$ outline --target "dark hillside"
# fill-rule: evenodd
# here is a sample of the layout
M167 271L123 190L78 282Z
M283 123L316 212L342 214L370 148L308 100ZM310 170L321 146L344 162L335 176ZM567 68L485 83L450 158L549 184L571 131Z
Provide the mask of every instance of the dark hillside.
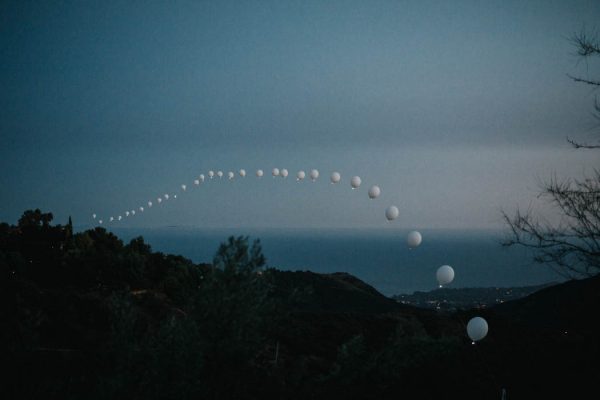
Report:
M595 382L600 381L600 368L596 361L600 355L600 320L596 311L600 305L600 277L593 278L567 282L543 289L524 298L504 303L476 313L487 318L490 328L490 332L487 338L477 345L480 354L490 372L499 386L506 387L512 398L587 398L587 394L594 390ZM462 312L457 314L457 318L467 321L475 312Z
M35 211L26 212L17 226L0 224L0 317L4 324L1 333L2 393L8 398L91 399L117 398L162 399L208 398L213 399L375 399L424 398L499 399L503 387L511 399L552 398L584 398L600 379L598 315L600 283L599 277L548 287L528 297L487 309L448 314L404 305L386 297L357 278L345 273L322 274L265 269L259 242L252 244L245 238L231 238L217 250L214 265L197 265L182 257L154 252L140 237L126 244L102 228L74 234L70 225L50 225L51 215ZM473 347L465 334L466 321L476 314L487 318L491 330L486 338Z
M368 313L366 314L393 312L411 308L402 305L383 295L370 286L352 275L345 273L319 274L308 271L289 271L269 270L275 289L275 293L288 300L289 306L298 311L325 312L337 312Z
M600 334L600 317L598 313L600 306L600 275L587 279L569 281L562 284L543 289L525 298L502 304L494 307L494 313L519 324L535 328L562 333L580 334L591 337Z

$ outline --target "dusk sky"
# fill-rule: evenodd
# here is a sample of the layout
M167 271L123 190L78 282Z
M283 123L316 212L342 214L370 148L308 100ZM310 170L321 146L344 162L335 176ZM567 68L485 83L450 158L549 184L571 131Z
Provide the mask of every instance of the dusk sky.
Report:
M598 122L591 115L595 92L570 80L566 74L585 76L592 67L577 59L568 37L584 28L598 28L600 1L590 1L464 1L442 2L407 1L115 2L48 2L4 1L0 3L0 220L14 223L25 209L36 208L53 212L60 223L71 214L76 225L92 224L93 211L106 220L166 193L180 193L180 184L187 183L189 191L119 225L133 227L184 225L204 227L388 227L383 211L393 203L401 210L394 226L402 228L502 228L500 211L529 206L536 196L539 181L552 175L582 177L600 166L598 153L570 148L566 136L592 142L598 135ZM193 179L209 170L237 171L246 168L249 177L192 186ZM296 170L320 170L319 182L295 182ZM366 190L374 183L382 188L381 198L369 201ZM290 170L287 180L270 177L273 166ZM336 169L343 175L341 185L329 185L329 174ZM352 192L348 178L359 174L364 184ZM258 167L266 171L260 181L253 174Z

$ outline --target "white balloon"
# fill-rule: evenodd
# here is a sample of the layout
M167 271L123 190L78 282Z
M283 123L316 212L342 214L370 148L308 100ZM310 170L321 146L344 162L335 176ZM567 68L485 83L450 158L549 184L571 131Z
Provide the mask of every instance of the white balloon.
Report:
M380 186L374 185L369 189L368 194L368 195L370 199L374 199L380 196L381 192L381 191L379 187Z
M147 201L149 202L147 203L149 207L152 207L153 203L151 201Z
M412 231L408 234L407 239L407 243L410 248L414 248L419 246L420 245L422 241L422 237L419 231Z
M170 199L169 198L169 195L168 194L164 194L165 201L166 200Z
M354 189L358 188L361 184L361 178L358 176L353 176L351 180L351 185L352 189Z
M239 171L239 175L242 177L245 177L246 176L246 172L245 169L240 169Z
M125 214L126 217L130 216L129 215L129 211L126 211Z
M306 175L304 171L303 170L299 170L301 171L298 171L297 176L297 180L299 181L304 179Z
M200 174L199 177L200 181L203 182L204 182L205 178L206 177L202 174Z
M340 173L336 172L333 172L331 175L330 179L332 184L336 184L340 182L341 178L341 177Z
M474 342L481 340L486 337L489 328L487 322L484 318L480 317L475 317L470 319L467 325L467 333L471 340Z
M104 223L103 222L100 218L99 223L100 224Z
M284 178L286 178L288 175L289 174L287 169L282 169L280 173L280 175Z
M455 275L454 271L452 267L448 265L444 265L440 267L439 267L436 273L436 277L438 282L440 286L450 284L453 280Z
M92 218L95 219L96 219L96 214L94 214L96 213L92 214Z
M280 172L278 168L273 168L272 173L273 177L279 176L280 174Z
M319 175L319 171L315 169L312 169L310 173L310 177L312 181L316 181L317 178L318 180Z
M228 171L228 178L229 180L233 179L235 175L234 174L234 173L230 171L229 173Z
M209 178L212 179L214 176L214 171L210 170L208 173Z
M144 212L144 207L139 207L140 212Z
M194 184L197 185L201 184L200 183L200 181L201 180L198 179L194 180Z
M132 210L131 213L133 215L135 215L135 210Z
M114 219L115 218L111 216L109 220L109 222L112 222Z
M181 187L183 191L186 191L187 186L184 184L182 184Z
M160 203L162 202L162 198L158 197L160 198L157 198L157 202Z
M388 221L391 221L395 219L399 216L399 211L397 207L395 206L389 206L386 210L385 215Z
M121 222L122 217L120 214L118 217L119 222L120 220Z
M262 177L264 173L263 174L263 170L259 169L256 172L256 176L260 178L261 177Z
M219 170L217 173L217 176L220 178L222 178L223 174L223 172Z
M177 198L177 194L176 194L172 197L174 197L175 200Z

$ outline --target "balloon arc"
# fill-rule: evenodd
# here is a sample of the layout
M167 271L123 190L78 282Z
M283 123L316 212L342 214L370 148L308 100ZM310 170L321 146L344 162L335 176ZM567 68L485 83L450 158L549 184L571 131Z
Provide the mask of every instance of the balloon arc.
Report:
M467 325L467 334L474 344L485 337L488 331L487 321L481 317L473 317ZM455 275L454 269L448 265L443 265L436 271L436 277L440 288L451 283ZM126 219L150 211L155 204L151 198L138 207L124 212ZM232 181L237 177L233 171L224 172L220 169L216 173L210 169L207 173L209 180L220 181L226 175L225 181ZM318 181L320 174L318 169L312 169L307 173L303 170L299 170L296 174L296 182L304 181L307 176L313 182ZM407 236L406 243L409 249L413 249L421 245L422 235L417 231L412 231ZM206 182L205 175L201 173L198 177L194 178L189 186L185 183L181 184L179 194L185 193L195 186L200 186ZM400 212L397 206L389 205L384 212L385 218L390 222L396 220L399 216ZM275 167L271 169L272 179L287 179L289 173L288 169ZM367 192L368 198L374 200L381 196L382 190L378 185L372 185ZM163 201L167 201L171 198L176 199L177 193L165 193L156 198L156 206L161 205ZM350 181L350 188L354 190L359 188L362 184L361 176L351 176ZM342 180L342 173L335 171L330 174L330 181L332 185L338 185ZM122 215L113 215L106 218L107 223L115 225L124 219ZM90 215L97 224L102 225L105 221L98 213L94 212ZM263 169L257 169L254 174L256 179L261 179L265 176ZM240 169L237 174L239 178L246 178L247 174L245 169ZM137 215L135 209L139 210Z
M135 209L139 210L138 215L150 210L154 205L160 205L171 198L176 199L177 193L165 193L156 198L156 203L151 199L132 210L128 210L124 212L126 218L132 217L136 215ZM200 174L198 177L194 178L190 184L181 183L179 194L183 194L195 186L201 186L206 180L204 174ZM227 180L231 181L235 179L237 175L232 171L225 173L221 170L216 171L210 170L206 173L209 179L215 181L215 177L220 178L227 177ZM399 208L391 204L385 211L385 217L388 221L392 221L398 218L399 214ZM271 171L273 178L282 179L286 179L289 174L287 169L274 167ZM368 195L369 199L376 199L380 197L382 191L378 185L372 185L368 191ZM360 176L353 176L350 180L350 186L352 190L359 188L363 182ZM342 180L341 172L333 171L330 177L331 184L339 184ZM120 214L108 216L108 223L112 224L116 224L123 220L123 216ZM311 169L308 176L313 183L319 179L320 173L318 169ZM307 174L304 170L299 170L296 175L296 181L302 181L306 178ZM101 225L105 222L95 211L92 215L92 219ZM413 248L419 245L421 240L413 239L409 241L409 247ZM261 169L257 169L254 176L259 179L264 177L264 171ZM240 169L237 174L239 178L246 178L247 174L245 169Z

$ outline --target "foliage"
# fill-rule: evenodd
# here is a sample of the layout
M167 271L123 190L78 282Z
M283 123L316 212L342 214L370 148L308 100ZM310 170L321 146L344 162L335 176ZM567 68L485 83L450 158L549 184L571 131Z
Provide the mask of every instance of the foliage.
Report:
M255 240L250 248L247 237L232 237L228 238L227 243L222 243L219 248L213 260L213 266L222 269L225 273L242 274L249 274L257 272L262 267L266 264L266 259L262 253L260 240Z
M247 237L229 238L216 254L214 265L196 264L182 257L154 252L140 237L126 244L102 228L73 233L71 225L44 224L41 212L31 212L25 228L0 223L0 317L4 324L0 334L0 361L3 373L0 383L5 398L90 399L122 398L139 399L297 399L316 398L341 399L453 398L476 399L497 398L501 387L491 378L494 371L501 371L515 397L535 398L558 391L554 386L546 390L545 381L559 382L564 376L569 397L577 397L600 379L597 366L591 365L598 355L598 329L587 320L597 305L598 281L577 281L576 294L587 293L586 297L548 295L555 303L572 305L555 313L537 300L523 308L517 321L531 321L538 326L547 326L548 312L552 319L551 330L532 335L530 328L486 316L492 328L488 336L476 349L464 335L464 316L443 315L402 305L382 295L363 282L347 274L321 274L263 269L265 261L258 241L250 245ZM493 361L491 369L481 362L484 357ZM572 338L563 334L566 322ZM569 382L578 381L576 393ZM540 317L539 321L531 318L531 312ZM569 311L575 303L578 313Z
M260 273L265 261L259 241L249 245L246 237L231 238L219 247L214 266L193 263L183 257L153 252L140 236L125 244L106 229L98 228L74 234L71 225L51 225L52 214L35 210L24 213L17 226L2 224L0 228L0 265L3 301L0 314L11 328L2 331L2 338L14 360L11 370L15 372L7 393L25 397L36 396L64 398L98 397L159 398L193 398L218 393L220 398L245 397L244 385L231 385L231 378L250 383L250 375L263 380L252 367L270 329L274 308L268 296L270 286ZM48 363L54 373L33 371L38 385L30 386L20 372L29 362Z

